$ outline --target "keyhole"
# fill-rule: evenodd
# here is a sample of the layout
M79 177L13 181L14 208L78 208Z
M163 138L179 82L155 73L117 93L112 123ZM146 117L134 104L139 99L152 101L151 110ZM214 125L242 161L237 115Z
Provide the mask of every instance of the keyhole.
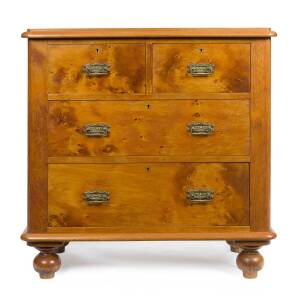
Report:
M150 109L150 104L147 104L147 108Z
M148 172L150 172L150 167L147 167L146 170Z
M205 51L204 50L203 48L200 48L199 51L201 54Z
M100 51L100 49L98 48L96 48L96 52L99 53Z

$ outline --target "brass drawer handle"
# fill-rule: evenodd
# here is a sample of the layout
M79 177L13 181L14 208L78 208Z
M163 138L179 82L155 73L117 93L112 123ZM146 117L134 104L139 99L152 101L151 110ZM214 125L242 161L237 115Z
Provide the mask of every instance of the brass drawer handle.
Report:
M209 123L199 122L195 123L192 123L187 125L187 131L191 133L191 134L196 136L201 135L209 135L213 133L214 131L214 125Z
M212 201L214 197L214 192L210 190L198 189L194 189L196 190L191 190L187 191L187 200L192 204L197 203L207 203Z
M110 125L102 124L87 124L83 126L83 131L86 136L107 137L109 135L111 126Z
M104 204L108 203L110 199L110 193L105 191L87 191L83 193L83 197L89 205L93 205Z
M189 64L187 67L187 72L193 76L205 76L213 74L215 69L215 66L212 64L207 63L207 64L202 63L200 64Z
M110 71L110 65L103 63L96 63L94 64L85 64L83 67L83 72L84 72L89 76L102 76L109 75Z

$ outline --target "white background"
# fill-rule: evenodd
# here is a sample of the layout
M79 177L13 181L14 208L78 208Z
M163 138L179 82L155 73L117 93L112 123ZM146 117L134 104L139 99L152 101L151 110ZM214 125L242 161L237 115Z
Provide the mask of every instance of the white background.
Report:
M0 51L0 132L1 136L0 153L0 209L1 251L0 270L0 299L23 299L27 297L34 299L129 299L133 300L156 299L253 299L258 298L300 299L298 286L299 278L299 250L300 198L299 153L300 125L300 99L299 95L300 81L300 27L298 1L226 0L145 1L141 0L99 1L84 0L78 1L53 0L49 1L25 1L7 0L0 3L1 42ZM27 41L19 35L28 28L44 28L48 27L218 27L270 27L278 32L278 37L273 39L272 51L272 224L279 237L261 251L265 258L265 266L256 280L245 280L235 265L235 254L231 253L224 242L134 242L130 243L106 242L78 244L74 243L68 246L65 254L61 255L63 266L53 280L40 280L32 268L32 260L38 251L25 245L18 237L26 225L27 103Z

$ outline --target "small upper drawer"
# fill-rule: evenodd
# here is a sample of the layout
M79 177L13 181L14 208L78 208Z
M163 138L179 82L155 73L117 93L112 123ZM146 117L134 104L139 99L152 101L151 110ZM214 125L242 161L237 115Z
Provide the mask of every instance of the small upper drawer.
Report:
M205 44L187 43L185 44L155 44L153 48L153 89L154 93L184 93L193 94L201 92L229 93L238 92L236 93L249 92L250 88L250 44L222 44L218 43L212 44Z
M141 93L145 92L145 44L123 44L111 43L113 44L63 45L49 45L49 65L48 88L48 93L98 94Z

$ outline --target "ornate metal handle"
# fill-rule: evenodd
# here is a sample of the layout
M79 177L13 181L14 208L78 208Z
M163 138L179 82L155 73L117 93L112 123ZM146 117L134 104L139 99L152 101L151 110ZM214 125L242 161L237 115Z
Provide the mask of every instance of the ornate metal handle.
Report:
M83 72L90 76L102 76L109 75L110 71L110 65L103 63L97 63L93 64L85 64L83 67Z
M214 73L215 67L213 64L208 64L210 63L205 64L201 63L203 64L190 64L187 66L187 70L189 74L190 74L193 76L205 76L210 75Z
M192 204L197 203L207 203L212 201L214 197L214 192L210 190L198 189L194 189L196 190L191 190L187 191L187 200Z
M109 135L111 126L110 125L102 124L87 124L83 126L83 131L86 136L91 136L106 137Z
M89 205L106 204L110 199L110 193L105 191L87 191L83 193L83 197Z
M198 122L196 123L192 123L187 125L187 131L191 133L193 135L209 135L213 133L214 131L214 125L209 123Z

